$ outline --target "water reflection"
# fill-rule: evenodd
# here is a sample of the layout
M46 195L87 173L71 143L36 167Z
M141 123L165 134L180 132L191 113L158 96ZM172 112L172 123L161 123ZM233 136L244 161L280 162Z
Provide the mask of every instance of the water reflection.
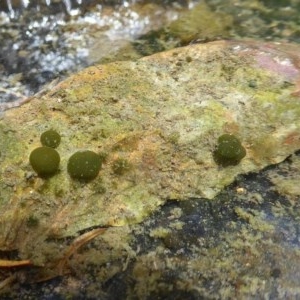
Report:
M110 61L120 48L125 47L141 35L153 30L160 28L169 22L177 18L181 11L186 10L186 5L181 5L173 0L171 4L161 5L136 1L111 1L77 0L45 1L31 0L7 0L2 3L0 17L1 32L0 37L0 102L9 102L17 100L20 94L25 97L37 92L46 84L57 78L62 78L87 66L98 62L105 57L110 56Z

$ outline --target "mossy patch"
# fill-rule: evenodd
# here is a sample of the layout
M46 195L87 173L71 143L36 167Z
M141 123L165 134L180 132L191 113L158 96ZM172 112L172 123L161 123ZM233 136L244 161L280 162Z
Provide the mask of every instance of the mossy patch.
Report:
M221 165L224 167L231 165L235 165L239 163L246 155L246 151L244 147L242 145L239 139L233 135L229 134L223 134L218 138L218 142L217 143L216 148L213 153L214 158L217 164Z
M114 162L113 160L112 168L113 172L118 175L122 175L129 171L131 169L131 165L127 159L123 158L117 158Z

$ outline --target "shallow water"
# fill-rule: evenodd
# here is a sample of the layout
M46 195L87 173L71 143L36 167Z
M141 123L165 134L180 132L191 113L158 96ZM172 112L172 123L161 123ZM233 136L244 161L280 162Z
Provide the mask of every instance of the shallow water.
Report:
M199 0L161 1L128 1L112 0L108 1L86 0L62 0L58 1L44 0L5 0L0 3L0 100L2 111L8 102L15 103L39 91L55 79L59 80L85 67L96 63L116 60L133 59L192 42L200 42L223 38L248 38L300 42L300 22L298 16L300 4L296 1L236 1L209 0L205 2ZM218 34L186 41L182 36L177 39L170 37L170 31L164 30L171 22L179 18L188 11L194 9L197 3L206 3L213 13L222 13L227 18L232 18L232 27L225 30L226 34ZM182 26L194 26L183 21ZM224 23L224 27L229 26Z
M188 3L182 5L176 2L162 5L122 1L101 1L65 1L54 2L46 1L39 5L35 1L16 3L4 6L0 15L0 79L1 96L0 102L10 102L29 96L37 92L46 84L57 78L61 79L68 75L96 62L107 56L112 60L115 53L120 49L147 32L160 28L172 20L176 19L180 12L187 9ZM192 8L194 2L190 2Z

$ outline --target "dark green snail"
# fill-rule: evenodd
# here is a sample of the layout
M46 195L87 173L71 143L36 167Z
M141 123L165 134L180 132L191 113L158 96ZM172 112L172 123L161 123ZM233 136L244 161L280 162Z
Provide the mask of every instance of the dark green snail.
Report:
M72 178L80 180L87 181L94 179L98 174L101 168L102 164L102 160L101 156L96 153L92 151L86 150L82 151L79 151L75 153L70 157L68 162L67 169L69 174Z
M216 163L224 167L232 165L236 165L244 158L246 154L246 150L245 149L238 138L231 134L222 134L218 139L217 145L216 148L213 153L213 156Z
M29 159L31 165L35 172L41 177L49 177L55 174L58 170L60 161L60 157L58 153L54 148L42 146L35 149L31 152Z
M61 138L60 134L54 130L50 129L51 130L48 130L43 133L42 134L40 138L41 144L48 147L55 148L60 144Z

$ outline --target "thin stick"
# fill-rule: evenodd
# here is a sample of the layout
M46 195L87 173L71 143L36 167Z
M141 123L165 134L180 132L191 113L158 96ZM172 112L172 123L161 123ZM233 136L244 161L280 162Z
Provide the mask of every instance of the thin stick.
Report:
M67 249L63 258L58 264L57 266L59 275L63 275L63 269L68 259L82 246L99 235L104 233L107 229L108 228L98 228L83 234L74 240L74 241Z
M0 283L0 290L4 288L6 286L10 284L15 281L16 277L16 275L14 274L8 277L2 281Z
M16 267L31 266L32 264L33 263L29 260L0 260L0 268L12 268Z

